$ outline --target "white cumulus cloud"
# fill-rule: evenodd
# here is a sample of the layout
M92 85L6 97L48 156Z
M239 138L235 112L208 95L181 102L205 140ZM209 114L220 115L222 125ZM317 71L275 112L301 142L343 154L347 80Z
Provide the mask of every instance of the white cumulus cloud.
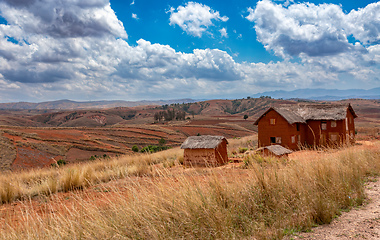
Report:
M227 30L226 28L223 28L219 30L220 33L222 37L226 37L227 39L228 35Z
M246 19L255 23L255 29L259 40L267 49L284 58L291 57L298 57L304 55L311 57L328 56L333 56L355 51L361 49L348 41L348 36L352 35L357 40L364 44L380 43L380 2L370 4L363 9L353 10L347 14L343 12L342 7L334 4L323 4L317 5L310 3L305 3L291 4L287 7L273 2L269 0L262 0L257 3L256 9L248 8Z
M193 36L201 37L204 32L206 32L209 27L213 25L213 21L220 21L224 22L228 21L228 16L220 16L219 12L212 9L206 5L194 2L188 2L184 6L180 6L176 9L172 8L168 11L171 13L170 18L170 25L177 25L183 30L187 33Z
M378 4L372 4L362 9L346 14L336 5L291 4L286 8L268 1L260 1L255 9L251 8L247 19L255 22L259 40L271 51L286 58L284 61L263 63L236 62L232 56L225 51L217 49L196 49L188 53L176 51L172 46L155 43L141 39L133 46L126 41L127 33L106 0L76 0L58 1L46 0L44 4L36 0L0 1L0 13L7 23L0 25L0 101L21 100L37 101L67 98L77 100L114 99L183 98L181 97L206 98L240 96L268 90L324 86L340 82L347 77L371 87L379 81L380 48L377 42L378 37L376 20ZM185 6L172 9L172 16L179 18L193 5L194 11L189 11L182 23L189 29L202 28L189 33L202 35L217 21L222 22L228 19L205 5L189 2ZM227 28L216 26L222 36L228 37ZM359 41L355 44L346 41L349 34ZM330 41L338 50L330 50L325 45ZM298 57L297 62L289 59L293 57ZM200 11L195 18L195 8ZM346 19L339 22L339 18Z

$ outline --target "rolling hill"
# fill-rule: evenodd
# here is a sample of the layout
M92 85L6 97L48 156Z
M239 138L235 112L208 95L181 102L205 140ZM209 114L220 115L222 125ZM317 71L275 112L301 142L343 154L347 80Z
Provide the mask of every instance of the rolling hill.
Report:
M120 107L104 109L52 110L0 110L0 147L2 154L0 158L0 169L4 170L47 166L61 159L68 162L87 161L94 156L113 156L123 154L133 154L132 148L135 144L140 148L150 145L157 145L160 139L165 139L166 146L173 147L179 146L188 136L197 135L222 135L228 138L241 137L256 134L256 128L253 124L257 117L270 106L281 104L295 104L300 101L283 100L266 97L229 100L213 100L190 103L174 103L170 105L154 106ZM380 118L380 100L349 99L338 102L345 103L350 102L359 116L355 121L359 134L366 132L375 138L379 138ZM179 111L186 111L186 116L184 120L176 121L155 120L154 115L159 112L174 110ZM244 119L245 114L248 118Z

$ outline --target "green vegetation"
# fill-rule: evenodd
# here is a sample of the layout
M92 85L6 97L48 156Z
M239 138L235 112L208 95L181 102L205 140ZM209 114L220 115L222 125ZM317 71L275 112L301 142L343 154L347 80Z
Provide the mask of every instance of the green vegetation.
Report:
M132 147L132 151L135 152L139 152L139 149L137 145L135 145Z
M63 159L61 159L57 161L57 165L59 166L66 165L66 161Z
M171 147L165 146L159 146L153 145L149 145L145 147L144 147L139 151L142 153L153 153L169 149Z
M168 109L165 111L156 112L154 115L154 120L156 121L160 121L165 120L163 121L181 120L185 120L186 114L186 112L185 111L177 110L173 108L174 109Z
M89 158L89 160L93 161L97 159L109 159L109 156L107 154L103 154L103 156L100 156L94 155Z
M165 145L166 141L164 138L161 138L159 141L159 145L161 146Z

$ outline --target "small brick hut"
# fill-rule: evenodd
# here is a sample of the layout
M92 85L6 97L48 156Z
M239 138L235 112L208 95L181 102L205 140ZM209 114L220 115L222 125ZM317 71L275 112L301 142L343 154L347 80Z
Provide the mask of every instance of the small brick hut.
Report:
M202 136L189 136L181 146L181 149L184 149L184 166L217 166L222 165L228 162L227 147L228 142L225 137L221 136L215 136L206 135Z
M297 104L295 105L283 105L276 107L271 107L267 110L258 118L254 124L258 126L258 146L263 147L277 144L293 150L299 149L300 145L319 146L334 146L346 143L354 143L355 139L355 129L354 120L357 116L355 112L350 104Z

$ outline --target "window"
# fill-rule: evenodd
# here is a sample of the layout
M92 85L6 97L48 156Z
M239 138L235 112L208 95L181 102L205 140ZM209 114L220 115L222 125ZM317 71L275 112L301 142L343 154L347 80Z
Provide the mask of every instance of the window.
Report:
M274 137L270 137L270 143L276 143L276 138Z
M299 123L296 123L297 132L298 131L300 131L300 127Z
M327 123L326 122L322 122L321 125L321 130L326 130L327 128Z
M296 140L295 136L291 136L291 143L295 143L295 138Z
M270 119L270 123L271 125L275 125L276 120L275 122L276 119Z
M276 143L281 144L281 137L276 137Z
M330 135L330 139L332 142L336 142L338 139L338 135L336 134L332 134Z
M331 121L331 126L332 128L337 126L337 125L336 121Z
M298 144L302 143L301 142L301 135L298 135Z

